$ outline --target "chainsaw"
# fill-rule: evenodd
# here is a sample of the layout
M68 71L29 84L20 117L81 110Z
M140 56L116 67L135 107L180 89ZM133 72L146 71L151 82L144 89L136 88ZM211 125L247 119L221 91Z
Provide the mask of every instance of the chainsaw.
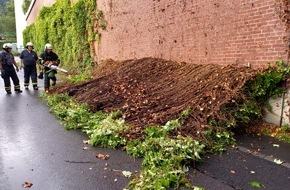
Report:
M49 66L45 66L53 70L57 70L67 73L68 71L55 65L51 65Z
M52 70L59 70L59 71L67 73L68 71L62 68L52 64L52 62L49 62L49 64L45 63L47 64L43 63L43 60L41 59L39 59L38 64L42 66L43 67L47 67L51 69Z

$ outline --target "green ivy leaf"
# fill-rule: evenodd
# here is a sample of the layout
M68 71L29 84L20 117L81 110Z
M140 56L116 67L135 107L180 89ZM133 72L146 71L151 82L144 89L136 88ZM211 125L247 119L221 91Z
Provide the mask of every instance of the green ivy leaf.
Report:
M201 187L195 186L193 190L205 190L205 188Z
M250 180L249 185L253 187L260 188L261 188L265 186L261 183L257 181L251 181Z

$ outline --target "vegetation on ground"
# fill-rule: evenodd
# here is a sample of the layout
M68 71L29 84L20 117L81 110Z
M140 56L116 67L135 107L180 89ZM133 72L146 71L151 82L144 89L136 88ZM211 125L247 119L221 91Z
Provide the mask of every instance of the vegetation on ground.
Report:
M127 189L166 189L184 186L188 188L195 188L186 178L186 172L192 163L201 161L204 154L208 152L223 152L227 146L235 144L232 129L242 127L246 128L253 121L260 121L263 114L263 107L267 105L267 100L271 97L281 95L283 84L289 75L289 67L284 66L283 62L279 61L276 65L260 71L255 71L248 68L239 70L238 68L214 66L213 70L211 66L201 66L197 65L191 66L163 60L149 58L133 61L128 61L108 68L101 68L94 79L73 84L65 84L55 88L53 92L46 97L51 110L63 123L67 129L80 129L89 136L91 145L112 148L122 148L129 154L135 157L143 158L141 174L135 176L128 185ZM147 106L151 101L156 103L154 107L146 106L146 117L141 113L143 108L141 102L147 102ZM189 87L194 90L187 93L187 84L194 84ZM199 118L201 122L197 122L191 118ZM172 110L174 104L178 111ZM155 115L155 120L152 120L151 114ZM182 77L183 83L177 83L182 79L177 77ZM201 78L206 78L204 84ZM212 111L211 116L206 115ZM171 100L166 102L165 98ZM140 119L135 121L134 117ZM135 71L142 70L142 73ZM148 89L153 88L153 92ZM191 104L192 100L195 104Z

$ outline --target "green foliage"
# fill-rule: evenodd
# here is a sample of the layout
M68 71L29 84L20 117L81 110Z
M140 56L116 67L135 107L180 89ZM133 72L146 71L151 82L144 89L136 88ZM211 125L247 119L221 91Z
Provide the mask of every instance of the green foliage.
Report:
M192 189L195 190L204 190L206 189L202 187L198 187L196 186Z
M261 117L261 105L265 104L265 100L272 96L279 95L279 91L272 92L279 84L285 80L289 72L288 68L283 66L283 62L277 62L277 66L259 74L256 79L250 82L246 88L246 93L250 96L247 100L234 101L227 105L225 109L231 116L226 118L221 122L211 118L207 123L212 127L203 133L207 141L201 142L189 137L183 137L174 132L184 124L190 112L190 107L183 111L178 118L167 122L164 126L149 126L145 129L143 138L135 140L125 138L122 134L131 129L125 123L124 119L119 111L114 112L108 115L100 112L94 113L90 112L88 104L79 104L69 97L65 95L51 95L47 97L48 103L52 108L51 109L56 115L65 125L69 129L81 128L90 138L89 143L95 146L99 146L115 148L122 146L126 146L127 153L135 157L143 158L141 175L135 177L128 185L128 189L160 189L177 188L184 185L190 188L197 189L203 189L200 187L192 187L186 179L185 173L188 171L187 165L191 162L201 160L201 155L207 152L224 152L227 146L235 144L235 140L228 129L240 123L249 123L255 117ZM290 132L289 126L283 126L279 131L286 133ZM262 186L262 184L252 181L250 185L254 187ZM76 82L82 80L81 75L75 78ZM177 134L176 136L172 136L172 134Z
M281 126L283 132L290 133L290 128L288 124L285 124Z
M120 111L114 112L108 115L100 112L94 113L90 112L87 104L79 104L67 95L51 94L53 95L43 95L46 99L51 111L60 119L67 129L74 129L79 128L89 136L90 138L89 142L91 145L115 148L126 145L127 152L136 157L144 157L142 165L143 169L139 177L134 178L128 186L131 189L165 189L171 187L178 187L181 185L191 186L187 181L184 174L188 171L187 164L194 160L199 160L205 146L199 142L191 138L187 137L178 136L174 138L169 137L168 132L176 129L181 126L189 113L188 109L181 113L181 114L177 119L167 122L164 126L158 127L151 126L146 129L146 138L142 141L133 140L129 142L124 138L119 135L130 128L124 124L125 122Z
M76 83L86 81L94 78L92 77L94 76L92 76L90 68L91 68L91 65L84 65L80 67L79 67L77 71L77 74L73 75L67 75L69 76L65 79L67 80L71 83Z
M229 128L239 126L242 124L247 124L256 120L262 118L263 106L271 110L271 106L269 105L268 101L271 97L275 97L281 95L284 89L281 84L286 81L290 71L290 67L284 65L283 61L277 61L274 67L269 66L266 70L258 72L255 78L247 83L244 88L244 98L239 100L234 100L226 105L221 109L223 113L227 113L222 120L210 119L208 122L209 125L216 127ZM211 134L216 134L216 131Z
M183 185L190 187L192 186L186 180L185 174L188 170L186 165L192 161L199 160L201 159L200 155L204 152L205 145L189 137L178 136L172 139L167 133L181 126L185 115L189 113L186 109L178 119L167 122L164 126L157 127L153 126L147 127L145 131L146 136L143 141L133 140L129 142L126 147L127 153L132 155L135 157L142 157L143 159L141 174L130 182L128 189L167 189L171 187L177 188Z
M66 129L71 129L82 128L90 121L90 117L89 110L88 112L89 106L86 104L78 104L72 99L65 95L53 95L48 97L48 105L52 107L51 108L50 111L54 113L58 119L60 119L62 122L66 127Z
M2 51L3 44L6 43L10 43L10 41L6 40L4 41L0 41L0 47Z
M116 148L126 143L126 140L118 134L129 128L124 124L124 120L121 116L121 113L118 111L114 112L109 115L99 112L93 113L89 111L89 106L86 104L79 104L73 99L66 95L53 94L48 96L44 96L47 100L48 105L51 107L50 111L54 113L58 119L60 119L63 125L68 129L80 129L87 134L90 138L89 142L91 145L107 147L112 148Z
M270 67L266 70L268 71L258 73L255 80L252 81L247 85L249 93L254 99L262 105L264 106L268 106L269 107L268 103L268 99L272 97L276 97L282 94L283 93L283 89L278 87L280 86L281 87L282 82L284 82L288 76L290 71L290 67L289 66L285 66L283 61L277 61L275 67L268 66Z
M235 111L234 116L236 122L245 123L249 123L251 122L253 118L261 118L262 116L261 110L260 106L255 102L257 101L249 100L243 103L243 104L239 106L238 110Z
M9 1L3 3L4 7L0 7L0 36L4 36L6 39L9 38L15 38L16 36L16 30L15 17L14 2L13 0L9 0Z
M290 143L290 134L289 133L285 134L286 133L283 134L282 132L278 138L279 139L283 141L283 142Z
M250 186L256 188L260 188L265 187L263 184L257 181L250 181L249 184Z
M120 132L124 131L129 128L125 124L125 120L121 117L116 117L116 115L120 115L120 112L117 111L112 113L105 118L105 119L98 123L94 125L89 129L86 130L86 132L89 136L90 137L89 144L96 146L108 147L112 148L116 148L126 144L126 139L120 136Z
M79 0L73 4L67 0L57 0L55 4L51 7L43 7L40 12L38 17L34 23L27 27L23 33L25 43L32 41L35 45L35 52L41 53L45 44L47 43L51 43L58 54L64 67L71 68L85 67L91 64L94 60L94 48L93 44L99 36L98 31L94 26L96 25L100 26L101 22L105 22L104 17L101 10L97 10L96 1L92 0Z
M219 132L216 128L212 128L212 129L206 131L205 134L206 139L208 139L209 146L208 144L207 146L208 152L214 152L221 153L225 151L227 146L229 145L233 145L235 144L235 140L233 137L232 133L224 130L220 131Z
M70 83L76 83L86 81L93 78L92 75L91 75L87 73L83 72L84 73L80 73L76 75L69 75L67 78Z
M24 0L22 6L23 13L27 13L28 10L32 0Z
M185 186L189 188L198 189L203 189L200 187L194 187L189 184L185 174L188 170L187 165L191 162L201 160L201 155L205 153L206 145L190 137L185 137L178 135L174 137L170 136L171 132L178 129L186 120L190 111L190 107L183 111L178 118L167 122L164 126L148 126L145 130L145 135L144 139L134 140L127 139L120 135L131 129L125 125L125 121L120 111L114 112L108 115L101 112L91 113L87 104L79 104L69 96L65 95L52 94L45 96L52 112L60 119L67 129L75 129L79 128L89 136L91 145L115 148L122 146L126 146L127 153L135 157L139 157L143 158L141 175L135 177L128 185L128 189L167 189L171 187L177 188L181 186ZM230 133L212 130L207 132L208 139L214 140L213 151L222 151L226 145L234 143Z
M288 124L285 124L280 127L282 128L277 128L276 131L277 132L273 134L273 133L268 134L275 137L278 139L284 141L282 142L290 143L290 128Z

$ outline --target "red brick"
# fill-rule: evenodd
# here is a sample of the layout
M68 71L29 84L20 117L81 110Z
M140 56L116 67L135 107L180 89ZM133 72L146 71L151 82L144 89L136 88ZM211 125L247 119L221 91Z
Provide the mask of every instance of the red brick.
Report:
M279 18L289 9L290 5L281 3L289 1L279 0L280 1L267 0L253 0L249 1L241 0L206 0L186 0L188 1L178 0L97 0L98 8L103 11L107 25L107 30L100 30L102 37L99 45L95 44L96 60L114 59L121 60L149 57L159 57L181 62L200 63L207 63L244 65L249 61L253 67L265 66L269 62L273 62L278 59L286 59L287 40L290 35L289 20L287 26L286 22L290 17L289 12L283 19ZM27 20L29 24L33 22L41 4L54 1L52 0L44 0L42 1L36 1L35 6Z
M102 31L102 37L100 45L96 51L98 60L113 58L121 60L146 57L144 56L160 57L177 61L194 62L198 63L233 64L243 64L247 61L251 61L252 65L257 66L266 65L269 60L272 61L282 57L286 58L286 47L283 40L287 35L286 26L280 19L276 11L273 0L254 0L249 3L242 1L231 1L225 0L217 1L213 0L203 1L192 0L188 1L140 0L133 1L125 0L122 1L112 0L113 12L120 13L114 17L108 8L108 1L100 0L98 3L99 7L104 13L109 25L114 27L115 30ZM125 11L133 14L119 14ZM127 33L123 33L126 28ZM150 27L150 31L146 30Z

